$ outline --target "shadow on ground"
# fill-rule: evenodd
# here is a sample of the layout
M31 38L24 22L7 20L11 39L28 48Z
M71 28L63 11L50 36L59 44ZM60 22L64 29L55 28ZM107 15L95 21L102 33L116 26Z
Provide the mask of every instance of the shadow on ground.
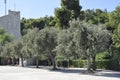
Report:
M39 66L38 70L39 69L43 69L48 70L52 72L58 72L67 73L71 73L75 74L84 75L82 74L87 75L98 76L109 77L120 78L120 72L109 70L97 70L93 72L95 73L91 74L86 74L86 69L84 68L59 68L55 70L52 69L52 67L46 66ZM37 68L35 67L28 67L31 68Z
M68 73L72 73L79 74L77 73L81 74L79 73L85 73L86 71L86 70L82 68L77 68L79 69L75 68L71 69L73 68L69 69L71 68L62 68L60 67L54 70L53 71L52 67L48 66L39 66L39 68L37 68L33 66L29 66L28 68L30 68L43 69L48 70L52 72L57 72Z
M60 68L56 70L54 70L50 69L50 71L58 72L67 73L72 73L76 74L85 73L87 71L83 69L70 69L64 68Z
M110 77L120 78L120 72L108 70L104 70L104 71L97 72L93 75L95 76L99 76Z

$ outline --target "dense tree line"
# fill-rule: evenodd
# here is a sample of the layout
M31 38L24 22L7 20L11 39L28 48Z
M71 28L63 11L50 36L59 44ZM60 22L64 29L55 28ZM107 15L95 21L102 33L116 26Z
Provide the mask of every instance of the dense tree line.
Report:
M96 55L101 52L107 52L107 59L111 59L115 60L119 62L120 60L120 13L119 15L120 10L120 6L116 7L116 9L115 10L111 12L107 12L107 10L95 9L80 10L83 8L79 5L79 0L61 0L61 8L56 8L54 13L55 15L54 17L50 16L50 17L47 16L42 18L34 19L28 19L22 18L21 23L22 35L23 35L21 39L7 44L3 47L2 56L7 55L8 57L15 58L19 58L21 62L21 66L25 66L23 65L23 61L26 57L27 58L35 57L37 66L35 67L38 67L38 61L41 57L41 55L46 57L48 60L52 62L54 70L56 67L56 56L61 55L62 55L67 58L68 64L71 56L75 59L80 58L84 56L87 61L87 70L91 72L91 65L94 71L96 68L95 59L96 61Z
M72 55L75 58L79 54L78 58L82 57L79 55L84 55L86 57L87 61L87 70L90 71L91 69L91 58L95 66L95 57L98 52L101 52L109 48L109 41L111 37L110 31L106 30L105 26L101 25L102 24L97 25L93 25L88 23L82 22L78 20L74 20L70 22L70 27L67 29L60 30L60 29L53 27L47 27L43 29L40 30L37 28L29 30L27 34L23 36L20 40L12 42L12 45L11 43L7 44L3 47L3 55L7 55L10 57L15 57L20 58L21 64L23 66L24 66L23 61L25 58L36 57L36 64L38 68L38 61L41 55L43 55L51 60L53 67L53 69L56 69L56 56L59 55L63 55L69 60ZM9 52L6 52L7 51Z
M10 42L13 41L14 38L13 35L8 34L3 28L0 28L0 53L4 51L2 50L6 50L1 47L6 46L4 45ZM9 51L7 49L6 52L8 51L7 55L8 53L9 55ZM0 58L0 65L1 63L1 57ZM4 55L1 54L2 57Z

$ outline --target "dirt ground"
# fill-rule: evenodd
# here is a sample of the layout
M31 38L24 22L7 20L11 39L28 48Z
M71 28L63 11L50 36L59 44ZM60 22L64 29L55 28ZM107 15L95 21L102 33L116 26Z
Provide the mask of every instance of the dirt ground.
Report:
M6 66L0 66L0 80L120 80L120 72L113 71L109 70L100 70L96 71L96 73L95 74L91 74L89 75L84 73L85 71L85 69L81 68L72 68L66 69L68 68L61 68L60 70L54 71L49 68L45 67L40 67L39 69L28 67L30 68L25 67L25 68L20 67Z

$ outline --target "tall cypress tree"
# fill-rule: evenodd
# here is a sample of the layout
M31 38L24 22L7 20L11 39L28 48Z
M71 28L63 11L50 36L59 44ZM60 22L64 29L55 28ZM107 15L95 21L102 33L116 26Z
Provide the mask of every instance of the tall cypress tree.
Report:
M79 0L61 0L61 8L56 8L55 11L55 18L57 23L56 26L61 28L64 29L69 27L69 21L72 19L77 19L80 15L81 6L79 4Z
M72 13L72 18L78 18L79 17L81 8L82 8L79 4L79 0L61 0L61 7L64 8L65 8L71 11Z

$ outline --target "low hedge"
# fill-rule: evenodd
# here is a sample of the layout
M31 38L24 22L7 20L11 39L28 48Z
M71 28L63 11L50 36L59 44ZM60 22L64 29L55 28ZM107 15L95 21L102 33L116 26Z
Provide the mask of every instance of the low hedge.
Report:
M112 69L112 67L113 61L111 60L98 60L97 59L96 64L97 69Z
M120 71L120 66L119 61L113 60L109 60L111 59L107 60L98 60L96 61L96 65L97 69L104 69L115 70ZM87 60L69 60L69 67L83 68L85 68L87 63ZM67 60L63 60L61 61L57 61L58 68L59 67L68 67L68 61ZM47 60L40 60L39 63L39 65L45 65L45 66L49 65ZM52 65L51 63L50 65ZM92 66L92 65L91 64L91 66Z
M119 70L120 72L120 66L118 61L112 60L108 59L110 60L98 60L96 61L96 65L97 69L104 69L115 70ZM87 60L70 60L69 62L70 67L76 67L81 68L85 68L87 63ZM64 61L58 61L59 68L61 66L62 67L68 67L67 63L68 65L68 63L65 59ZM60 64L61 64L62 65L60 65ZM92 65L91 64L91 66L92 66Z
M83 68L87 67L86 66L87 61L85 60L73 60L71 66L76 67Z
M82 68L86 66L86 60L69 60L69 66L72 67L78 67ZM68 61L66 60L62 60L64 61L57 61L58 67L68 67Z

